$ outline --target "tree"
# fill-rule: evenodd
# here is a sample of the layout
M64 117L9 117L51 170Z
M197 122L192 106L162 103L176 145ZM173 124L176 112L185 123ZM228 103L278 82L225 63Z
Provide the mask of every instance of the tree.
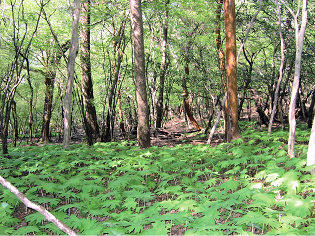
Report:
M68 79L66 87L65 95L64 100L64 139L63 143L65 148L68 148L70 143L71 137L70 130L71 132L71 122L72 100L72 90L74 78L75 62L78 50L78 34L80 14L80 0L74 0L73 20L72 27L72 34L71 43L68 61L67 65Z
M158 99L156 107L156 128L161 128L162 121L163 115L163 102L164 88L165 78L167 67L167 63L166 59L168 58L167 48L168 30L168 13L169 9L168 8L169 0L165 0L165 6L163 24L163 35L161 53L162 51L162 56L160 72L159 91Z
M134 58L135 65L134 69L135 83L137 106L138 124L137 131L137 138L139 143L141 147L145 148L150 146L150 137L149 116L149 112L147 100L145 69L144 42L143 35L143 24L142 17L141 0L130 0L130 13L131 21L133 36Z
M228 132L227 141L234 139L240 138L240 132L238 124L238 108L237 89L236 66L237 68L236 53L236 29L235 6L235 0L224 0L224 12L225 24L226 46L226 67L227 85L227 89L228 97L227 95L228 106L228 110L227 114L230 120L230 132Z
M43 114L42 132L41 139L42 142L46 143L50 141L50 125L52 113L53 98L55 82L56 75L58 66L60 62L62 55L69 49L70 45L70 39L62 45L60 49L46 51L46 53L42 53L42 55L47 55L47 58L42 58L41 62L44 66L46 68L44 72L40 71L44 76L45 90L45 94Z
M296 107L296 103L298 92L300 85L301 62L303 49L304 36L307 23L307 0L303 0L302 12L301 27L298 22L301 0L299 0L299 4L297 13L295 15L291 7L290 9L286 3L285 5L288 9L292 15L294 19L295 34L296 46L295 67L294 78L292 86L289 113L289 127L290 125L289 131L288 150L288 154L291 159L295 157L294 147L295 149L295 138L296 120L295 113Z
M311 166L315 164L315 117L314 115L313 122L310 138L308 147L307 158L307 166ZM313 173L315 173L315 168L314 168L310 171Z
M90 52L90 10L91 0L81 0L81 16L80 20L81 24L80 36L81 42L81 70L82 90L84 110L84 125L87 138L89 145L92 145L99 136L99 129L94 101L93 86L91 69Z

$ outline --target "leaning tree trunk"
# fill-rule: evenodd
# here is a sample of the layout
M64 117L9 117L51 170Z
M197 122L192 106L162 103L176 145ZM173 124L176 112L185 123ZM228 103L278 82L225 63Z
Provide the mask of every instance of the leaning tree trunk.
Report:
M290 125L289 131L288 150L288 154L290 158L294 158L295 156L295 150L294 152L295 144L295 140L296 120L295 113L296 107L296 103L300 80L301 63L303 48L304 37L307 21L307 0L303 0L303 4L302 17L301 27L299 29L298 18L298 13L294 16L295 20L295 28L296 48L295 69L294 76L294 80L293 82L291 96L289 112L289 127Z
M238 124L238 110L237 87L237 77L236 70L237 66L236 55L236 29L235 6L235 0L224 0L224 13L225 23L226 45L226 60L227 90L228 95L227 98L229 108L228 112L228 116L230 120L230 133L228 136L227 141L234 139L240 138L240 132Z
M75 62L78 50L78 31L79 27L80 9L80 0L74 0L74 10L73 14L72 33L71 43L68 62L67 68L68 76L68 81L66 87L65 95L64 100L64 139L63 143L65 148L68 148L70 144L71 136L70 132L71 130L71 122L72 100L72 91L74 78Z
M168 5L170 1L169 0L165 0L165 10L163 22L163 36L161 52L162 52L162 56L160 73L159 92L158 99L156 107L156 116L157 114L156 121L156 128L161 128L162 121L163 115L163 104L164 86L165 78L167 67L167 65L166 60L168 55L167 52L167 47L168 27Z
M202 128L195 119L193 115L193 114L189 101L189 95L186 82L187 82L187 78L189 77L189 71L188 62L186 62L185 69L185 75L182 82L183 95L184 109L185 113L187 116L192 125L194 126L197 131L200 131Z
M145 59L144 50L143 27L142 15L141 4L141 0L130 0L130 12L131 20L133 35L133 40L134 54L135 66L134 70L135 76L135 84L137 104L138 121L137 134L137 138L139 143L141 147L145 148L150 146L150 136L149 115L149 111L147 99L146 83L145 72Z
M97 121L96 109L95 108L94 101L93 86L91 70L90 53L90 4L91 4L90 0L81 0L81 8L82 14L80 20L82 28L80 32L81 46L81 70L82 88L83 102L85 119L84 125L87 138L88 144L91 145L95 142L99 135L99 127Z

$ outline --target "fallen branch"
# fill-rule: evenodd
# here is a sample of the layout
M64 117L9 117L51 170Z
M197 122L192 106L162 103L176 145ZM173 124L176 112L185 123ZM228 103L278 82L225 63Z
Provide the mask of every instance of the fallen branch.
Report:
M8 181L5 179L0 175L0 183L5 187L8 189L18 197L26 206L35 210L42 214L45 218L46 220L51 222L54 224L61 230L67 234L72 236L76 236L77 234L71 229L66 225L58 219L56 217L43 207L34 203L31 201L22 193Z

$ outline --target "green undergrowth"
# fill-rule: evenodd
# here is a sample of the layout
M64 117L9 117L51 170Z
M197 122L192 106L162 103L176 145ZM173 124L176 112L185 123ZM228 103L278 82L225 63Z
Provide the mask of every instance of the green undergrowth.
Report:
M10 149L10 159L1 156L0 174L22 191L31 200L44 206L65 223L80 234L101 234L120 235L125 234L166 235L187 234L185 235L236 234L248 235L255 234L315 234L313 203L314 197L314 179L305 166L309 131L304 126L297 130L297 143L296 152L299 158L289 159L286 153L287 131L274 131L270 137L267 132L258 130L246 123L241 139L214 147L206 145L179 145L175 147L152 147L148 149L141 149L132 142L98 143L91 147L81 144L72 145L67 151L59 145L34 146ZM58 228L45 220L39 213L25 208L10 191L0 187L0 234L63 234Z

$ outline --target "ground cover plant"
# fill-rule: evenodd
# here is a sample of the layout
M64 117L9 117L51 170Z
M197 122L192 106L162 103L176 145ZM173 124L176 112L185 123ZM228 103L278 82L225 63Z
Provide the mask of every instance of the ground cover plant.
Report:
M28 146L10 149L10 159L6 156L1 156L1 166L0 173L23 192L31 200L44 206L70 227L80 234L108 234L112 235L129 234L189 235L226 234L283 234L315 234L313 203L314 197L314 176L310 175L306 166L307 144L309 133L305 127L300 126L297 131L297 158L288 159L286 149L287 131L277 130L269 136L266 131L252 128L250 123L243 123L242 138L229 143L223 143L216 146L184 144L173 147L151 147L147 149L141 149L130 141L106 143L97 143L91 147L81 144L73 144L66 150L60 145ZM56 226L45 221L42 215L24 207L10 191L0 187L0 234L63 234Z

